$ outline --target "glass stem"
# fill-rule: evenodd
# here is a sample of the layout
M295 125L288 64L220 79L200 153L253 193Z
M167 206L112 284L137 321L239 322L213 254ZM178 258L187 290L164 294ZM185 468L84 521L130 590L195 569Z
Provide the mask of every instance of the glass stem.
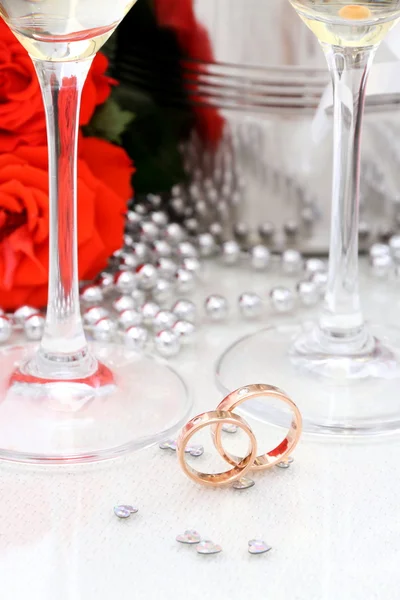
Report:
M321 343L330 353L351 354L366 348L372 341L365 326L360 304L358 285L358 241L361 134L367 79L376 49L375 47L361 48L347 48L323 45L332 78L334 97L333 174L331 228L328 281L324 304L319 323L321 335Z
M49 247L49 273L48 304L45 330L36 360L36 369L42 377L55 378L64 377L73 378L75 373L77 378L85 376L94 368L89 354L80 314L77 249L77 150L80 102L82 90L92 59L67 62L34 61L35 67L40 82L45 107L47 127L49 163L49 200L50 204Z

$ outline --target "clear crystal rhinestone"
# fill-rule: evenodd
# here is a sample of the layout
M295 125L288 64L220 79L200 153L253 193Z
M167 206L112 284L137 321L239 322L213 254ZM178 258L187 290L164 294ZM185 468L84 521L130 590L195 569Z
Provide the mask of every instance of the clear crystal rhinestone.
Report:
M209 540L203 540L196 546L196 550L199 554L208 555L220 553L222 551L222 547L219 545Z
M248 550L250 554L263 554L271 550L273 548L272 547L268 545L268 544L261 540L253 539L255 540L250 540L248 543Z
M185 453L189 453L191 456L196 457L203 455L204 451L204 447L201 445L190 445L192 446L187 446L185 449Z
M237 432L238 428L236 425L225 423L226 424L222 425L222 430L227 433L233 434Z
M177 444L176 440L169 439L171 440L167 440L159 444L159 448L163 450L167 450L176 451L177 449Z
M232 488L235 489L239 490L248 489L254 486L255 484L254 480L244 476L233 483Z
M196 544L200 542L201 538L200 534L195 530L187 530L182 534L181 534L176 537L176 541L177 541L184 544Z
M276 465L278 468L285 469L289 468L290 466L294 461L293 457L289 457L283 461L280 462Z
M123 519L128 518L133 514L137 513L138 509L130 505L118 505L114 507L114 514L119 518Z

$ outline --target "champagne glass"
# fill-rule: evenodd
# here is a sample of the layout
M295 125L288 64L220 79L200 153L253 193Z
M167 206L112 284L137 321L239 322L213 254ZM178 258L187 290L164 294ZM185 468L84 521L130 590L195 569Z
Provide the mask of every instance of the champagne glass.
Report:
M225 352L217 364L217 383L224 392L252 382L267 382L284 388L295 400L303 414L304 430L312 433L354 436L395 431L400 428L400 377L399 358L400 340L399 329L384 323L366 324L361 311L358 287L358 238L361 130L367 80L373 59L380 42L400 18L400 2L396 0L354 0L353 4L347 4L345 0L290 0L301 18L317 37L325 54L333 83L334 111L333 136L334 156L329 273L324 305L317 321L271 327L238 341ZM283 425L285 414L267 412L262 403L254 402L247 411L251 415L275 425Z
M38 348L29 344L6 347L0 353L0 458L29 462L78 462L105 459L151 444L167 436L185 420L190 409L190 403L185 385L178 375L165 363L137 353L121 344L103 343L88 344L83 329L79 306L77 258L76 185L76 159L79 109L82 88L94 56L135 2L129 0L0 0L0 14L30 54L39 78L45 105L49 148L50 227L49 297L44 335Z

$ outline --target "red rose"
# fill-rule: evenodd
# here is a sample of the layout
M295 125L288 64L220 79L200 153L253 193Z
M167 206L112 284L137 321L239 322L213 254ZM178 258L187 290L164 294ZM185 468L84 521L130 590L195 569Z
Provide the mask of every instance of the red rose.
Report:
M35 70L29 55L2 19L0 17L0 152L11 152L19 145L44 145L46 141L46 128L42 97ZM111 91L111 86L116 82L105 75L108 65L108 60L103 54L97 54L90 69L83 91L80 118L80 124L84 125L89 122L97 106L105 102Z
M155 0L157 19L161 26L174 30L181 48L188 58L207 63L214 63L213 51L207 31L196 19L192 0ZM199 132L204 141L216 147L222 136L224 121L218 110L210 106L195 106L194 110L197 116ZM204 98L200 94L192 96L192 102L206 103ZM194 93L198 88L192 75L191 84L186 87ZM204 67L198 64L189 64L190 68L201 72Z
M21 145L11 154L0 154L0 306L10 311L23 304L30 304L39 307L45 305L47 298L48 264L48 234L49 230L47 148L43 146L36 148ZM92 279L107 263L108 258L122 243L126 202L131 194L130 181L133 170L130 160L124 150L101 140L81 138L80 143L80 156L78 162L78 231L79 275L81 279ZM100 172L101 177L96 176L95 172Z

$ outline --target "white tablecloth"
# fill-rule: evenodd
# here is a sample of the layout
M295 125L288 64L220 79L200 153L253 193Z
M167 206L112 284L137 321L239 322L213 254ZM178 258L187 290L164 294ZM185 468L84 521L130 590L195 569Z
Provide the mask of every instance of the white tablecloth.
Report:
M275 470L257 478L255 488L244 491L202 489L185 478L178 467L175 454L152 448L112 462L72 467L31 467L4 463L0 465L0 597L5 600L206 600L234 600L259 598L263 600L397 600L400 593L400 439L394 437L345 445L331 442L317 442L304 437L295 454L296 461L289 470ZM241 333L253 330L261 324L245 324L233 316L229 324L201 327L194 347L185 351L175 363L189 382L195 400L194 413L214 407L220 398L213 381L213 362L227 344ZM264 295L278 276L223 270L210 266L198 296L200 300L211 291L226 293L233 303L240 290L258 290ZM395 283L389 288L369 280L367 312L398 321L399 306ZM213 556L198 556L194 549L177 544L174 537L189 527L223 546L223 553ZM274 547L268 555L249 556L246 543L253 537L261 537ZM113 515L113 505L130 502L140 507L140 512L126 521L120 521Z

